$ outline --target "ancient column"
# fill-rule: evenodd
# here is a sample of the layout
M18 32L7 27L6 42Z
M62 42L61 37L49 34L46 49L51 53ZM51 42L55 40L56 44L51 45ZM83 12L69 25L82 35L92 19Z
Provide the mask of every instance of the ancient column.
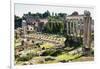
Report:
M73 37L74 35L74 19L72 20L73 28L72 26L73 32Z
M87 40L87 44L88 48L91 48L91 27L92 19L93 18L89 17L88 27L88 31Z
M90 12L88 11L84 11L84 20L83 33L83 54L86 55L90 55L91 51L91 21Z
M66 30L67 28L67 35L69 35L69 29L68 25L69 27L68 22L69 24L68 19L66 24L67 24L66 28L67 26Z
M82 20L80 20L80 38L82 34Z
M72 26L71 23L72 25L72 20L70 20L70 36L72 33Z
M72 20L70 20L70 36L72 33L72 26L71 23L72 25Z
M67 35L68 35L67 30L67 25L68 19L67 21L66 16L64 16L64 34Z
M75 38L76 36L76 21L75 23L76 20L74 18L73 23L73 34Z
M81 23L82 23L80 19L79 21L79 37L81 37Z
M68 35L70 35L70 22L69 20L67 27L68 31Z
M75 37L77 37L77 20L75 20Z
M23 20L22 22L23 34L25 39L25 36L27 32L26 31L26 27L27 25L25 20Z
M77 20L77 36L79 36L79 20Z
M22 21L23 34L22 46L26 46L26 43L25 43L27 39L26 37L27 31L27 25L25 20Z
M82 45L82 41L83 42L81 35L82 35L82 19L79 19L79 26L78 24L79 28L78 34L79 36L79 40Z

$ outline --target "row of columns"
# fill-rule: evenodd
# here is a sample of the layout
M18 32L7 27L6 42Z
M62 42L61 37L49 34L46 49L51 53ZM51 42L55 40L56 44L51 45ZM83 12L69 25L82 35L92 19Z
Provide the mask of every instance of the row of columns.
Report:
M67 35L71 35L77 37L79 34L79 37L84 36L82 37L83 39L83 52L86 54L90 55L91 49L91 29L92 17L90 16L90 12L86 11L85 12L82 20L78 19L67 19L66 26L67 28L66 29Z
M72 20L67 20L66 26L67 28L66 27L67 31L67 35L77 36L76 37L79 35L81 36L82 34L81 35L82 30L81 29L82 25L82 21L74 19L70 19Z

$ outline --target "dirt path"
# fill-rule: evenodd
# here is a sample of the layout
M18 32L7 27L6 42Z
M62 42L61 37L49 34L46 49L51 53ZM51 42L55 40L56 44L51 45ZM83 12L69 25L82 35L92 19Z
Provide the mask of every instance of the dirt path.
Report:
M75 60L73 60L74 62L79 61L94 61L94 57L92 56L87 56L89 57L82 56L84 57L81 57Z

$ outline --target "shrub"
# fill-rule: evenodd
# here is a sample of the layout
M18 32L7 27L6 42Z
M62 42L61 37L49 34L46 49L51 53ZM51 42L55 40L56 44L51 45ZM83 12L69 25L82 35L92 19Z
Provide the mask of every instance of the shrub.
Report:
M92 50L91 54L94 56L94 51Z
M15 55L15 60L19 57L21 56L19 55Z
M44 51L41 55L42 56L47 56L51 54L53 52L48 49Z
M49 56L48 55L45 59L45 61L54 60L55 60L53 57Z
M27 61L31 59L32 59L33 55L33 53L29 53L26 55L22 56L18 58L17 57L17 61Z
M61 54L62 51L60 50L54 50L51 54L51 56L56 56L60 54Z
M51 49L47 49L40 55L43 56L56 56L60 54L61 54L61 50Z
M72 47L76 48L82 45L82 38L80 37L68 36L66 36L66 38L65 43L64 41L65 46L70 47Z

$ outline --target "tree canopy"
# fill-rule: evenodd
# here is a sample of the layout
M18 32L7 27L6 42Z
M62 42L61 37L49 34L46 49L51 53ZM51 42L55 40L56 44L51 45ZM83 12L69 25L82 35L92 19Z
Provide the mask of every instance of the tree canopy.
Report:
M22 26L22 18L20 18L20 17L15 15L14 18L15 22L14 26L15 24L15 29Z
M77 11L75 11L70 15L74 16L79 15Z
M59 34L57 33L62 34L63 33L64 27L64 23L62 19L60 18L57 17L59 16L50 16L48 19L48 23L46 23L45 27L44 25L44 30L43 31L47 33L50 33Z

